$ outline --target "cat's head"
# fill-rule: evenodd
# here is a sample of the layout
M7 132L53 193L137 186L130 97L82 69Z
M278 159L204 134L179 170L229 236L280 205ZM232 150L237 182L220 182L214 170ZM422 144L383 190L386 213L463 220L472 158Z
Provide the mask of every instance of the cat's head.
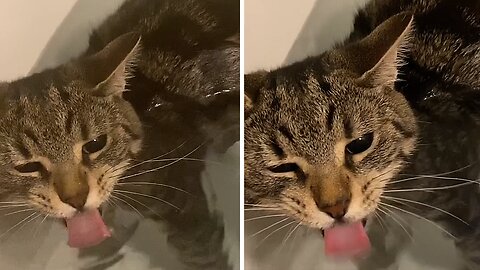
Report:
M140 151L142 140L142 129L139 119L131 105L122 98L130 68L134 61L139 48L139 36L132 33L117 38L96 54L73 61L63 66L8 83L0 84L0 178L0 203L15 202L19 205L23 204L50 217L68 218L85 209L96 209L109 198L111 192L118 179L125 170L131 158Z
M257 72L245 76L245 197L247 203L263 205L268 208L280 210L306 225L317 228L329 228L338 222L358 222L368 217L376 208L386 184L400 170L415 147L417 128L413 112L402 94L393 89L403 51L408 49L408 41L413 25L412 17L402 14L389 19L368 36L356 43L334 49L314 58L269 72Z

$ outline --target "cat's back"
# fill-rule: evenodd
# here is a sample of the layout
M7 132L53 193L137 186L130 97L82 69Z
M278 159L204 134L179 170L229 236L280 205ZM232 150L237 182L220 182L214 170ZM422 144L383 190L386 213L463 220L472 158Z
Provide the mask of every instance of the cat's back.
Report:
M390 17L403 12L408 16L414 15L414 30L410 37L403 61L405 65L401 67L397 84L398 89L403 92L411 103L420 110L427 111L430 115L457 116L462 115L465 109L472 106L466 103L476 100L476 96L480 90L480 17L480 0L373 0L357 13L354 23L354 29L346 42L354 42L369 34L375 28Z

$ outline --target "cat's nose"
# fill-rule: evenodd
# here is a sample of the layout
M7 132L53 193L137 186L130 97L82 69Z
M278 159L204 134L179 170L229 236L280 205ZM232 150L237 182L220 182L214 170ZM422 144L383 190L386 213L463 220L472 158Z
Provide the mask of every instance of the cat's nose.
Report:
M67 184L63 183L63 184L58 183L54 184L56 190L59 197L61 201L77 209L78 210L82 210L87 200L89 192L89 187L87 183L78 182L75 184L71 183Z
M319 209L335 219L340 219L344 217L348 209L350 202L350 198L343 198L345 199L338 200L335 204L331 205L318 205Z
M83 192L75 194L74 196L64 198L63 199L61 195L60 198L64 203L68 204L78 210L82 210L86 202L88 194L88 190L87 192Z

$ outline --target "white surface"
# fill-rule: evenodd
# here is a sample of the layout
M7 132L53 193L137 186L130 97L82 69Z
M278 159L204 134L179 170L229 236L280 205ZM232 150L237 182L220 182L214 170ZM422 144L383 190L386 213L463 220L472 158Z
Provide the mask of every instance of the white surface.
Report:
M274 0L268 1L246 0L245 11L245 72L251 72L261 68L274 69L280 65L294 62L311 55L317 55L329 48L347 36L351 29L355 12L367 0L351 0L333 1L329 0L305 1L290 1ZM268 236L271 232L282 226L277 226L255 237L248 237L265 228L283 218L264 218L262 222L254 221L245 222L245 270L314 270L344 270L357 269L351 262L336 262L327 260L323 255L323 239L316 233L300 228L286 241L283 241L293 226L288 226ZM451 240L446 239L444 235L435 227L424 221L414 220L413 224L415 241L400 255L396 265L392 265L393 269L406 270L438 270L457 269L460 260ZM402 231L388 237L409 237ZM268 237L268 241L263 241L264 237Z
M303 25L316 0L304 0L300 1L282 0L245 0L245 11L244 28L245 38L244 42L245 72L249 72L266 68L277 67L281 65Z
M37 59L58 26L62 21L76 2L75 0L50 0L42 1L20 0L2 0L0 3L0 25L2 25L2 31L0 35L0 57L1 61L0 70L0 80L12 80L27 74Z

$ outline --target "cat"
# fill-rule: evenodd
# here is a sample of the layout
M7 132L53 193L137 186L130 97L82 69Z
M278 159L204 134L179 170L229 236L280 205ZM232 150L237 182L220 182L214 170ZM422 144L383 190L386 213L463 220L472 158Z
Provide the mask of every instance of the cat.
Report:
M474 179L478 178L478 130L480 74L480 2L472 0L453 1L437 0L374 1L362 8L355 19L353 31L346 40L323 54L271 71L260 71L245 75L245 207L264 209L290 218L279 222L279 226L287 224L292 219L303 225L324 231L326 254L333 256L349 257L361 250L366 253L370 249L364 228L365 221L374 223L374 215L408 211L420 218L433 219L445 226L444 230L454 235L456 243L474 270L480 266L480 257L476 250L479 230L476 206L480 197ZM414 177L402 179L403 175Z
M165 222L168 226L168 239L189 269L226 269L230 267L222 250L223 228L216 216L211 214L205 201L200 179L204 165L200 162L180 162L184 158L203 158L206 144L223 151L239 137L239 1L227 1L167 0L159 1L127 0L92 33L85 53L63 65L12 81L0 83L0 120L1 182L0 196L1 204L11 210L28 209L25 223L39 217L65 221L69 235L69 245L88 253L116 241L111 237L108 221L102 217L101 208L109 209L106 202L112 202L139 211L140 215ZM155 157L167 158L161 164Z

